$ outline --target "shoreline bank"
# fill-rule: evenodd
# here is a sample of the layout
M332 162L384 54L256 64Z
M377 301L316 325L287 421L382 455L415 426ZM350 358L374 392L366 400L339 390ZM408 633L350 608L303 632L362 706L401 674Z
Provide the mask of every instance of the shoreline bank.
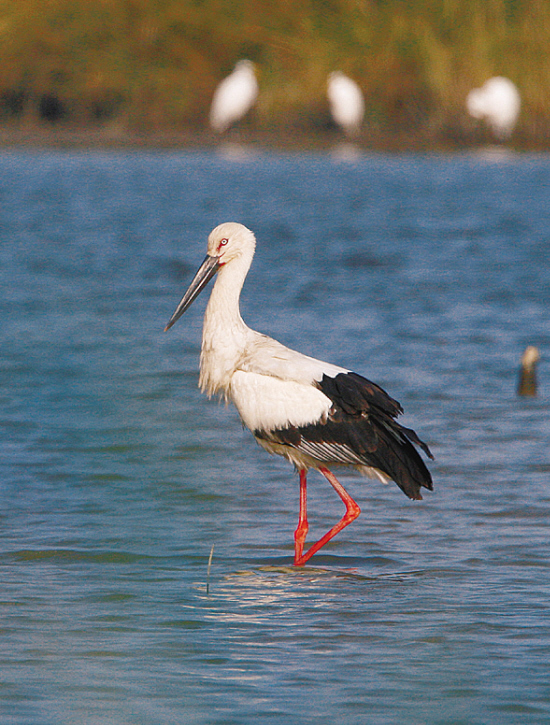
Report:
M213 149L233 145L253 146L268 151L306 152L329 151L337 147L353 149L358 153L364 152L399 153L413 152L422 153L447 153L474 152L488 147L513 152L550 152L550 140L539 141L517 137L498 144L487 134L449 138L439 134L425 134L401 132L391 133L370 133L367 128L357 139L349 140L337 132L324 131L313 133L300 130L284 131L260 131L245 129L235 129L220 138L207 131L178 130L132 131L119 128L79 128L60 126L23 128L17 127L0 127L0 149L32 149L43 148L72 150L77 149L120 150L143 149L174 150Z

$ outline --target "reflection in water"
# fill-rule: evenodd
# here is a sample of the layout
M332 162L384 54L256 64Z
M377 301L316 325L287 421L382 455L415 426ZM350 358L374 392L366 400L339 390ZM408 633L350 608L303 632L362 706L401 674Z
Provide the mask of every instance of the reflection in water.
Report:
M485 161L496 162L507 162L513 159L516 154L514 150L506 146L493 144L482 147L472 152L474 156Z
M359 160L363 154L363 153L360 147L353 143L349 142L340 142L332 147L330 153L331 157L336 160L346 162L351 162Z
M253 145L234 141L221 143L216 148L216 154L222 159L230 161L247 161L256 158L259 153L258 149Z

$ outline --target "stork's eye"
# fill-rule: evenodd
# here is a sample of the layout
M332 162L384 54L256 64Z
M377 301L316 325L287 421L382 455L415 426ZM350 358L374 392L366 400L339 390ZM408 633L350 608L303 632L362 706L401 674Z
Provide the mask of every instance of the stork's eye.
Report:
M228 240L229 239L225 238L221 240L220 245L223 246L227 245L228 241Z

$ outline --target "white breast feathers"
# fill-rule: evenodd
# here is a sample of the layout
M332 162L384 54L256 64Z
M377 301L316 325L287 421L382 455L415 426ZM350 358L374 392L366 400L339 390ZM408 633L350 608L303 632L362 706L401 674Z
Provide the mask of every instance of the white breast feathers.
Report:
M332 404L329 398L314 386L287 380L282 380L271 376L237 370L232 376L229 394L239 413L243 422L251 431L260 430L271 430L293 426L301 426L320 421L327 416Z

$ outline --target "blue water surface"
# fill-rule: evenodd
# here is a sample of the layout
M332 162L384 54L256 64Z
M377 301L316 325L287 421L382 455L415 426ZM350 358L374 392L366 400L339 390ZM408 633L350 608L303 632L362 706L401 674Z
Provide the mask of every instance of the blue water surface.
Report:
M345 160L322 154L287 155L249 150L242 158L226 158L213 152L1 152L0 157L1 399L0 560L0 722L12 725L123 725L304 723L456 725L550 722L550 485L548 388L550 348L550 159L547 155L363 156ZM309 354L351 368L384 386L405 408L404 424L416 429L437 457L431 467L436 489L412 503L395 487L344 473L344 483L361 506L363 514L300 570L291 567L298 510L298 478L287 462L266 455L243 429L234 410L203 398L197 388L201 323L207 292L168 334L162 330L205 253L207 233L221 221L241 221L256 232L257 256L243 292L241 313L249 325ZM341 504L322 476L310 474L310 538L323 534L341 516ZM541 348L539 396L525 400L515 395L519 357L528 343Z

